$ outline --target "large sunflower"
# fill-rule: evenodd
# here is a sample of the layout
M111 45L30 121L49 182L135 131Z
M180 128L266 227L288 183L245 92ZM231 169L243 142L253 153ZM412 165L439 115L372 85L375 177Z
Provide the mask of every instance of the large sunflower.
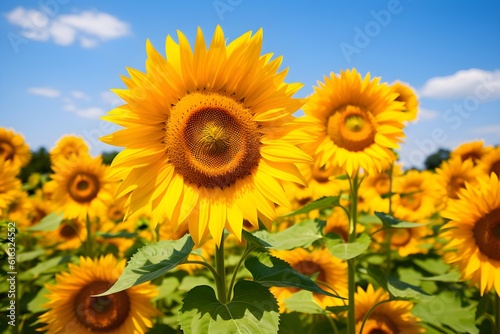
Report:
M423 333L424 329L418 325L418 319L410 313L413 307L413 303L409 301L404 301L400 300L396 301L385 302L378 305L373 309L366 322L362 333L360 332L363 319L373 306L378 303L389 300L390 297L388 292L381 288L375 290L370 283L365 291L359 286L355 298L356 333L365 334L377 333L390 334L396 334L400 333L411 334Z
M89 156L89 148L87 144L83 138L73 135L65 135L58 140L55 147L50 151L50 157L53 163L61 159L68 160L73 158L77 158L81 156Z
M91 218L106 214L107 205L112 202L113 198L111 191L111 186L106 179L107 170L107 166L103 165L101 157L93 158L86 156L82 156L75 159L66 160L60 159L56 161L53 168L55 173L52 177L56 184L52 198L57 211L64 211L64 216L69 219L76 218L86 219L87 215Z
M342 297L347 297L347 263L332 256L326 248L316 249L310 252L302 248L297 248L290 251L272 251L273 255L287 262L297 271L307 276L317 275L315 281L320 287L327 291ZM284 312L285 309L286 299L299 290L298 288L288 288L272 287L271 291L278 300L280 307L280 312ZM317 294L313 294L314 299L321 307L325 308L328 306L339 306L344 304L343 299Z
M398 101L404 102L404 108L403 113L405 120L409 121L413 121L417 118L419 102L416 94L413 88L409 85L399 81L397 81L390 85L390 89L399 95L396 99Z
M48 324L40 330L46 330L48 334L65 333L105 333L109 334L130 333L145 333L147 328L151 328L153 324L151 319L158 314L150 300L158 294L156 287L148 282L117 293L103 297L90 297L105 291L115 283L125 266L125 260L118 262L111 254L96 260L81 257L79 265L69 264L69 272L65 272L56 276L56 285L46 285L50 293L47 297L50 301L44 306L50 309L40 317L41 322Z
M338 75L331 74L331 78L325 77L325 83L319 83L309 101L304 107L307 119L313 123L311 129L320 136L316 142L306 146L307 150L318 156L320 166L330 163L335 164L345 169L349 175L353 175L358 169L362 168L370 175L388 166L388 162L394 160L395 156L390 148L399 148L398 144L404 136L402 123L405 119L403 113L404 103L396 101L397 94L392 92L386 84L379 84L380 78L371 79L368 73L363 80L359 73L354 69L343 72Z
M500 146L499 146L491 150L480 159L477 166L478 170L482 173L489 175L493 173L500 177Z
M159 54L148 40L147 48L146 74L129 68L130 78L123 79L128 89L113 90L127 103L109 112L104 118L126 128L101 139L107 143L125 148L112 162L112 176L123 180L117 192L118 197L128 196L128 214L146 206L152 210L153 225L165 217L174 224L180 225L187 220L190 233L197 244L209 233L219 243L225 226L240 239L244 217L257 227L259 218L266 223L276 219L275 204L290 206L282 187L282 180L303 183L303 178L294 163L311 162L311 158L295 145L305 141L313 141L314 137L300 129L292 114L303 105L303 100L291 98L302 84L285 84L284 79L288 70L277 72L283 58L272 59L272 54L260 55L262 43L262 29L254 34L248 32L227 45L222 29L218 26L208 49L202 31L198 29L193 51L185 36L178 31L179 44L167 35L166 46L166 58Z
M457 251L451 254L445 258L448 262L457 264L461 272L463 279L468 280L479 287L481 295L488 292L494 287L500 297L500 183L497 175L493 173L488 177L483 177L478 180L478 184L474 185L467 183L465 188L458 193L458 199L449 201L447 209L441 215L451 220L444 227L443 237L450 241L445 248Z
M20 135L9 129L4 128L0 128L0 160L9 161L14 165L19 168L25 166L29 161L31 157L29 146L25 143L24 138Z

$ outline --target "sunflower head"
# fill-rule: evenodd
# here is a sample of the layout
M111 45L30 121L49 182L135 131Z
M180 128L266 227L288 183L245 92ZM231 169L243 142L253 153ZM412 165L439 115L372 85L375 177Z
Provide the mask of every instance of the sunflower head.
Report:
M0 159L0 216L2 216L4 209L6 215L6 209L15 198L16 194L21 191L21 182L16 176L18 172L18 168L10 163Z
M298 126L292 114L303 105L302 100L291 97L302 85L285 83L286 70L278 72L282 57L273 59L271 54L261 56L262 30L254 34L248 32L227 45L222 29L218 26L208 47L203 32L199 28L193 50L184 35L178 31L178 44L168 35L166 43L166 57L159 54L148 41L147 50L146 74L130 69L130 78L123 78L128 89L114 90L126 103L111 111L105 119L123 126L122 130L101 139L108 143L126 148L113 160L110 176L123 181L117 191L118 197L127 197L127 210L129 214L146 207L152 213L152 225L165 220L177 226L187 223L190 233L198 245L209 234L219 243L225 227L240 239L243 219L258 227L258 220L269 223L276 218L275 203L289 207L282 185L282 181L305 182L294 163L311 162L311 158L296 146L303 141L314 141L313 136Z
M492 149L481 158L478 163L477 168L479 172L485 175L489 175L493 173L500 177L500 146Z
M462 279L469 280L474 284L479 287L481 295L495 288L496 292L500 297L500 183L497 175L493 173L489 176L481 176L476 184L467 183L465 189L458 191L458 198L449 201L447 209L441 215L451 220L444 227L442 236L449 241L445 249L452 250L445 258L447 262L456 264L462 274Z
M380 79L370 80L369 74L364 78L354 69L343 72L338 75L331 74L331 78L325 77L325 83L320 83L304 108L308 120L313 124L314 132L319 134L318 142L305 145L307 150L318 157L320 165L335 164L342 168L350 175L354 175L361 168L371 175L387 166L389 162L395 159L392 148L398 148L398 144L404 136L402 129L405 118L403 112L405 103L396 101L397 95L385 84L379 83Z
M471 183L475 182L479 172L473 165L473 161L469 159L462 161L458 156L447 161L444 161L440 167L436 169L436 173L438 176L438 182L444 194L445 201L448 199L458 199L458 192L465 187L466 182Z
M390 88L393 92L398 94L396 101L404 102L404 108L403 113L405 117L405 120L409 121L413 121L417 118L419 102L416 94L414 89L408 84L398 81L390 85Z
M24 139L21 135L16 133L10 129L2 128L0 126L0 160L8 161L18 168L24 167L29 161L31 157L29 146L25 143Z
M86 219L87 215L91 217L95 217L101 215L105 215L107 206L113 200L110 183L106 180L107 166L103 165L100 157L94 159L88 156L84 156L69 160L61 159L57 161L53 168L55 173L52 177L55 183L55 189L52 197L57 211L64 211L65 217L69 219L76 218Z
M154 286L149 283L145 283L115 294L103 297L91 297L105 291L113 285L125 267L125 260L118 262L111 254L95 260L81 257L79 265L69 264L69 272L65 272L56 276L57 284L46 286L50 293L47 297L50 301L45 305L49 310L40 317L41 321L47 324L42 330L46 330L50 334L72 332L76 333L99 332L114 334L123 333L145 333L147 329L152 327L152 317L157 316L158 312L151 303L151 299L159 293Z
M58 140L55 147L50 151L50 157L53 164L60 159L67 160L80 157L81 156L89 156L89 148L87 144L83 138L73 135L65 135Z

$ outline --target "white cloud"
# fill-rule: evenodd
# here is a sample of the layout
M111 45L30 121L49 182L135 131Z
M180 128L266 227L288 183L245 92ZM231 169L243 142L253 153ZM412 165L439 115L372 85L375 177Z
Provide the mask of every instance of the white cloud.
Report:
M479 134L483 135L488 134L496 134L500 133L500 124L495 124L497 125L491 125L478 128L474 128L470 130L470 133L475 134Z
M31 87L33 88L28 88L28 93L32 94L46 97L51 98L59 97L61 94L59 90L53 88L47 87Z
M420 107L417 116L417 121L425 121L435 119L439 117L440 113L439 111L432 110L421 108Z
M47 41L51 40L56 44L65 46L70 45L78 41L82 47L87 48L95 47L101 42L130 35L131 31L128 23L124 22L109 14L95 11L85 11L75 14L68 14L56 16L46 10L26 9L22 7L18 7L6 14L7 20L12 24L21 28L21 35L29 39L39 41Z
M103 109L96 107L90 107L88 108L78 109L74 111L78 116L85 118L98 118L106 113L105 112Z
M69 94L74 98L79 99L89 99L89 98L85 92L81 91L75 91L77 90L73 91Z
M424 97L442 99L450 99L474 97L481 101L500 99L500 70L486 71L479 69L471 68L471 69L459 71L452 75L448 76L431 78L426 82L420 91L420 95Z
M120 105L124 103L122 99L120 99L115 93L108 91L106 91L101 93L101 98L103 102L111 106L115 107Z

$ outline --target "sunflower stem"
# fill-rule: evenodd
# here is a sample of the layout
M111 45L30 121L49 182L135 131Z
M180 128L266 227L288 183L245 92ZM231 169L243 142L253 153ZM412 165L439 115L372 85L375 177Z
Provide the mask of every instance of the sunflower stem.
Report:
M214 276L216 283L217 292L218 300L223 304L227 303L226 290L226 277L225 273L224 254L224 237L223 235L220 243L220 247L216 245L215 256L216 272L217 270L218 277Z
M249 243L247 243L245 247L245 249L239 261L234 270L229 286L227 299L231 301L233 289L236 279L237 274L240 268L244 261L248 256L255 248L253 248L249 247Z
M354 334L355 332L356 319L355 318L355 291L356 287L355 274L355 259L353 258L348 260L348 297L349 301L348 324L347 328L349 334ZM356 171L352 180L350 178L350 204L349 227L349 242L355 242L357 235L356 231L357 213L357 205L359 184L358 179L358 172Z
M494 293L495 305L494 309L495 313L495 319L496 333L499 334L500 334L500 291L495 291Z

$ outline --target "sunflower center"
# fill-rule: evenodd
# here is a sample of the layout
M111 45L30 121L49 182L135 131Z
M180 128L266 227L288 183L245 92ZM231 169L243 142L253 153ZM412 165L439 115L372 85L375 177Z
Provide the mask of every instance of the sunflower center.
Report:
M400 228L396 229L393 229L391 236L391 244L398 247L407 245L411 239L411 234L410 229Z
M333 115L328 118L327 129L328 134L332 140L336 145L349 151L361 151L373 144L374 142L376 131L375 127L376 121L371 113L355 106L348 105L348 106L334 112Z
M311 276L314 274L318 273L318 275L316 279L322 282L326 282L326 275L322 267L317 263L313 261L309 260L302 260L304 261L300 261L294 265L293 266L294 269L299 272L307 276Z
M422 200L422 196L421 191L416 187L409 187L405 193L401 195L401 205L408 209L412 210L416 210L420 208Z
M130 301L127 293L123 291L110 295L102 297L91 297L89 296L104 292L112 286L113 282L103 281L94 281L80 290L76 296L74 301L76 317L82 324L93 331L100 332L107 332L119 328L128 317L130 310Z
M326 233L334 233L338 234L346 243L348 240L348 231L340 226L335 226L331 228L327 230L326 229Z
M484 254L490 258L495 260L500 261L500 208L497 208L480 218L475 224L473 228L473 235L477 245L480 251Z
M319 183L327 183L331 174L331 168L326 168L326 166L317 167L315 166L312 170L312 175L313 179L317 181Z
M480 153L475 151L471 151L471 152L464 153L461 157L462 161L465 161L470 158L473 162L475 164L481 157Z
M448 194L450 198L454 199L458 199L458 193L460 189L465 188L465 180L463 177L457 176L452 176L448 185Z
M380 173L374 183L374 187L376 191L379 195L383 195L389 193L390 189L390 178L388 174L386 173Z
M2 157L4 161L5 160L11 160L14 158L14 154L15 152L13 146L8 142L6 142L0 141L0 157Z
M108 218L115 222L122 221L124 217L124 212L122 208L120 206L113 204L108 209Z
M77 202L82 203L86 203L92 201L96 197L98 193L100 188L100 184L98 179L95 175L87 173L78 173L71 177L68 183L68 192L71 198Z
M500 177L500 160L499 160L495 162L494 162L491 167L490 170L490 174L493 173L494 173L498 176Z
M213 92L207 93L198 92L189 94L183 98L172 108L166 129L165 138L167 156L179 174L183 176L184 180L199 187L212 188L218 187L222 189L229 187L239 179L243 179L252 173L258 165L260 160L260 135L257 124L252 119L252 114L244 105L225 95Z
M76 227L69 223L64 223L60 229L59 231L59 235L63 238L66 239L70 239L74 238L77 234L77 232Z

